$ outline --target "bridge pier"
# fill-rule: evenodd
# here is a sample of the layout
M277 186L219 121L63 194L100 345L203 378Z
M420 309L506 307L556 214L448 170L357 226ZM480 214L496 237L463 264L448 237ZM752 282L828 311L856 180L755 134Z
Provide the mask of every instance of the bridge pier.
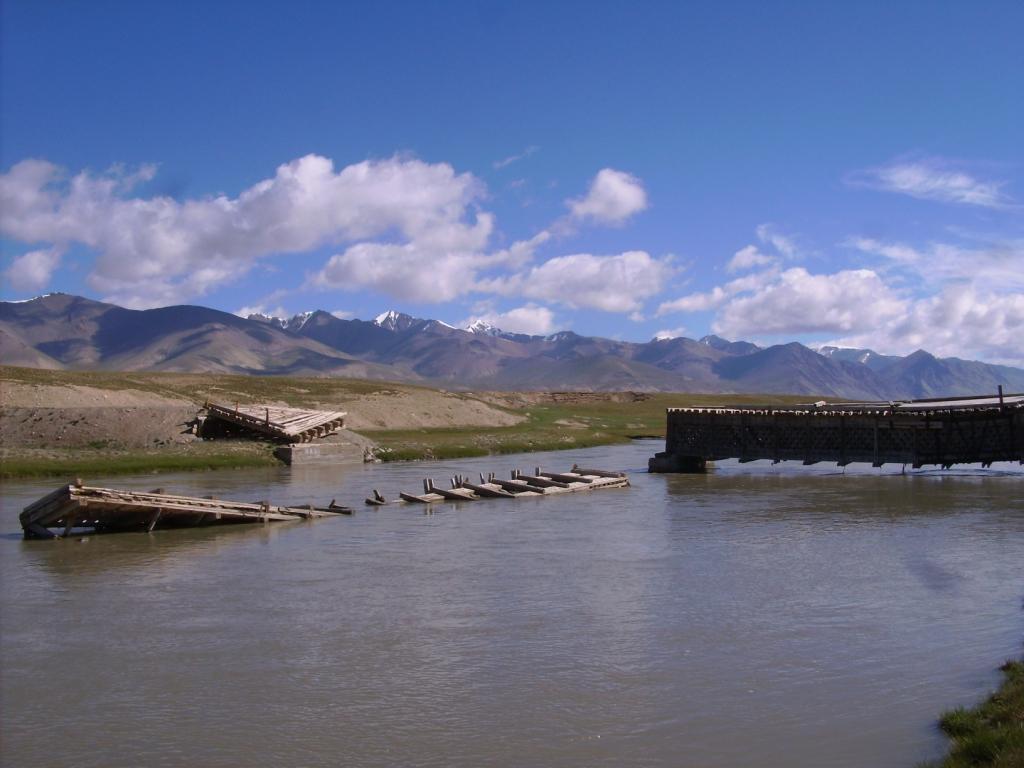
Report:
M704 458L697 456L685 456L677 455L666 452L659 452L649 460L648 467L650 473L705 473L707 469L707 462Z

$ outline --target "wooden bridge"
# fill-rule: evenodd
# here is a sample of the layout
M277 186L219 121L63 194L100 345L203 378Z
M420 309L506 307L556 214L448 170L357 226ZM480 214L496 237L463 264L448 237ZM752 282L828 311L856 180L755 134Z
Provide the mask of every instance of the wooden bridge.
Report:
M209 432L209 424L218 422L277 441L293 443L306 442L329 435L344 427L346 412L300 409L258 404L227 406L206 402L204 406L207 412L203 433Z
M809 465L826 460L842 466L852 462L866 462L878 467L886 463L908 464L916 468L929 464L947 468L955 464L980 463L986 466L996 461L1024 461L1024 395L1004 395L1001 390L996 396L885 402L824 402L788 407L686 407L667 410L666 450L649 460L650 472L702 472L709 461L733 458L743 462L765 459L774 461L797 460Z

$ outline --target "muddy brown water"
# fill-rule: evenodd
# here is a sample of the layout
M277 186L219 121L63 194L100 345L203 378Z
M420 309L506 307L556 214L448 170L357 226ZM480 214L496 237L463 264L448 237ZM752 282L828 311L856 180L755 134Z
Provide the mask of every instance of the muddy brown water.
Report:
M437 505L432 512L396 505L320 522L100 536L52 542L21 542L16 513L55 484L43 481L5 483L0 517L0 624L2 643L0 762L6 766L841 766L908 766L941 753L945 745L933 722L942 709L979 700L998 680L998 664L1020 652L1024 629L1024 475L1017 466L899 475L899 469L725 463L705 476L647 475L642 469L659 444L640 440L633 445L540 455L309 470L272 469L90 479L91 483L290 503L359 503L374 486L390 497L453 474L588 465L630 470L633 488L543 499Z

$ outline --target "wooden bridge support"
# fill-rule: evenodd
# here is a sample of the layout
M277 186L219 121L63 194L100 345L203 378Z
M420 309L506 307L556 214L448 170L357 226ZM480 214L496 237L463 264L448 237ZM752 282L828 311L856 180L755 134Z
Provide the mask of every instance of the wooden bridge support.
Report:
M648 462L651 472L701 472L708 461L734 458L742 462L765 459L774 461L795 460L808 464L824 461L845 465L852 462L867 462L877 467L887 463L908 464L916 468L926 465L949 467L955 464L1024 460L1024 396L912 401L900 403L823 403L793 408L681 408L668 410L666 449Z

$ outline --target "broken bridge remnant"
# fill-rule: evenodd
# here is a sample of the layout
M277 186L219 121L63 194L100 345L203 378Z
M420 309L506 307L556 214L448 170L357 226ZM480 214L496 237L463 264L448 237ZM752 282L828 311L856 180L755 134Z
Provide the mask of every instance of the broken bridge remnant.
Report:
M145 492L86 486L78 481L61 487L24 508L20 516L25 538L58 538L70 535L75 529L87 529L95 533L139 531L151 531L155 529L203 526L236 523L264 523L330 517L340 514L351 514L351 509L333 504L325 508L276 506L265 501L243 502L168 494L161 489Z
M276 440L292 443L303 443L327 436L343 428L347 412L301 409L257 404L226 406L206 402L204 406L207 412L204 430L208 421L215 420Z

